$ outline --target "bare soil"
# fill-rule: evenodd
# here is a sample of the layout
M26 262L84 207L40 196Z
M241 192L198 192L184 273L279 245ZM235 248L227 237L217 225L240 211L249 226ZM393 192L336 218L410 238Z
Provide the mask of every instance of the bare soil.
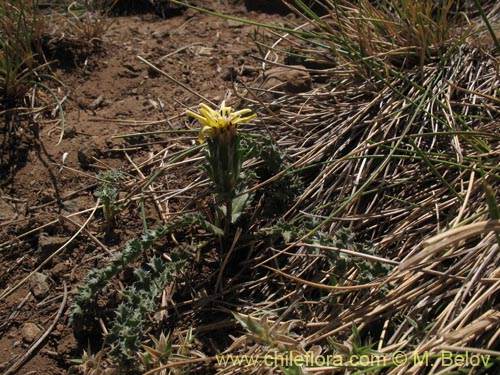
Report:
M111 25L104 37L99 50L83 59L61 62L56 73L63 85L57 93L64 99L65 128L63 139L58 143L61 132L56 115L52 118L40 116L35 123L23 125L24 137L14 154L10 171L3 170L4 179L0 189L0 291L12 291L3 297L0 306L0 372L24 374L66 374L71 365L70 359L80 357L84 346L75 339L68 317L73 295L89 269L101 265L108 255L86 231L79 234L62 250L60 246L76 233L89 213L73 216L73 223L61 217L93 208L96 204L95 179L97 171L118 168L128 172L157 152L175 152L177 140L185 135L160 135L144 137L118 138L113 137L131 133L192 128L184 115L185 108L199 105L202 100L179 84L183 84L215 102L220 102L232 88L230 69L243 74L239 78L250 83L258 77L260 65L258 48L251 38L270 40L277 37L255 27L187 10L166 18L150 13L109 18ZM111 238L104 235L99 212L87 228L91 235L103 243L111 253L122 249L126 242L141 231L140 213L130 207L120 214L117 230ZM197 1L198 5L207 6L216 11L261 22L292 25L294 16L273 15L247 11L241 1ZM146 65L138 56L154 64L180 82L174 82ZM158 224L159 218L154 208L147 207L147 220L150 225ZM48 277L45 284L39 281L25 280L34 270ZM47 336L31 355L27 352L32 342L47 331ZM170 176L173 184L182 185L190 176ZM26 355L26 359L16 372L14 364ZM195 133L188 135L194 145L197 137Z

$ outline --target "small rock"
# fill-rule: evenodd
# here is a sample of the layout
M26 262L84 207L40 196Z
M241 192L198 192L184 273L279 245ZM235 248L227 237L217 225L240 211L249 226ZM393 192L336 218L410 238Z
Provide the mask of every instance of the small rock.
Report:
M103 105L104 101L104 97L103 95L99 95L93 102L89 104L89 109L94 110L98 109L99 108Z
M83 145L82 145L77 154L78 160L82 168L87 168L93 164L95 163L95 159L99 158L100 154L100 153L99 149L97 149L94 143L88 143Z
M240 21L233 20L229 19L227 22L228 27L233 28L239 28L243 27L243 23Z
M149 105L149 107L154 109L157 110L162 108L161 104L158 102L152 99L148 99L146 102L147 105Z
M60 331L56 329L57 330L53 330L51 333L51 336L58 339L61 338L61 331Z
M64 209L69 212L75 212L79 211L82 207L81 203L80 205L80 200L79 198L75 198L64 202Z
M136 78L140 76L140 74L135 72L133 72L129 70L124 70L117 73L120 78Z
M193 48L193 51L195 55L200 56L208 57L212 55L214 51L214 48L209 47L205 46L197 46Z
M158 40L161 40L166 39L170 37L170 31L168 30L160 30L152 33L152 37Z
M76 128L73 126L65 126L64 133L64 139L69 139L74 138L77 134Z
M38 251L42 253L42 255L47 256L51 254L62 246L66 242L68 241L69 237L62 237L50 236L45 233L41 233L38 240Z
M306 68L300 65L294 65L289 67L287 66L273 68L266 72L265 71L264 81L261 87L268 90L284 92L290 94L295 94L312 90L312 80L310 75L307 71Z
M11 220L15 218L15 212L7 202L6 202L2 199L0 199L0 221L4 221Z
M43 332L36 324L28 322L29 323L25 323L21 329L21 335L22 339L25 343L30 344L34 342L42 333Z
M60 279L66 273L68 272L68 265L64 262L60 262L62 263L57 263L53 268L51 273L53 278Z
M32 275L29 281L30 289L32 293L36 299L41 299L47 296L50 290L50 287L48 281L48 276L42 273L37 272Z

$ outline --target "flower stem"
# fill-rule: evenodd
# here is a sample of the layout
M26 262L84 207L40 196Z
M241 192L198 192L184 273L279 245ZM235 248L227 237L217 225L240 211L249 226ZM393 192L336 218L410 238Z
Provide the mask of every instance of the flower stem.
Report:
M231 198L227 198L225 204L226 202L226 211L224 227L224 237L226 238L228 237L232 221L232 200Z

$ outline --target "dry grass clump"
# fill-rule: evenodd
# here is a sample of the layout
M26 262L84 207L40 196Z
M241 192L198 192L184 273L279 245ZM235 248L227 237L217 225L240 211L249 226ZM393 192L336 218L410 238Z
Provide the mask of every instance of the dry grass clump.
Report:
M270 101L257 86L249 98L270 115L260 119L291 163L288 173L300 176L307 181L305 189L283 217L295 235L283 246L262 247L256 257L257 265L272 268L259 292L268 296L258 307L240 306L241 311L256 316L269 315L281 322L298 318L304 325L296 331L303 351L319 344L323 353L343 353L347 358L368 344L378 353L389 356L403 350L410 358L406 363L359 369L360 373L427 374L430 368L413 361L413 355L433 354L434 373L448 373L461 367L440 362L438 356L444 351L478 353L498 356L500 261L496 192L499 186L498 168L500 151L498 54L493 43L483 43L483 37L489 34L480 18L467 17L451 2L397 2L359 3L323 1L329 15L320 18L296 1L295 6L308 21L309 26L301 27L300 41L288 35L273 47L274 51L289 51L304 58L304 64L330 61L328 69L310 71L325 81L312 92L296 96L283 95ZM391 266L385 274L373 273L371 278L363 279L362 263L366 262ZM347 254L354 258L347 268L340 258ZM346 228L353 234L346 242L341 239ZM260 344L260 352L264 353L274 346ZM220 373L237 373L237 368L226 369ZM481 369L470 367L467 373L479 373ZM495 13L489 13L489 20L493 23ZM327 373L333 368L314 370ZM339 256L329 263L332 253ZM307 31L313 38L303 38Z
M22 0L18 1L0 1L0 44L1 48L0 55L0 98L3 108L9 108L18 104L25 96L35 80L37 72L40 68L40 63L36 58L36 54L41 51L41 38L44 28L44 24L37 11L31 2Z
M23 102L29 90L36 86L49 90L48 81L54 81L55 77L48 67L51 62L46 60L53 50L62 49L71 49L88 54L96 49L100 45L102 37L111 23L106 17L107 8L98 4L81 4L77 2L65 2L66 4L51 4L42 6L38 1L19 0L7 1L1 0L0 5L0 99L3 109L10 108L25 104Z
M40 115L51 116L58 112L60 118L54 120L61 128L61 140L64 133L64 117L61 99L55 89L63 85L57 78L53 68L56 64L55 57L63 67L68 61L62 61L61 57L69 60L69 66L74 67L75 61L83 55L87 56L99 47L101 38L109 24L104 17L104 10L84 7L76 2L64 4L60 3L42 4L38 1L24 0L6 1L0 0L0 115L3 124L0 128L0 163L2 167L2 177L14 170L18 163L25 159L24 151L20 146L23 142L29 144L38 137L38 119Z

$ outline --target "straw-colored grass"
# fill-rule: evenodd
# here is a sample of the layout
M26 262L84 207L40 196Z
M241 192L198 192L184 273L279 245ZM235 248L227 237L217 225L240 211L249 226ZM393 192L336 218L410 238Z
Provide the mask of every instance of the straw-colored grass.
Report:
M300 331L303 348L318 343L324 350L329 341L341 342L346 339L354 345L351 327L355 325L366 343L373 343L378 352L389 354L402 350L409 355L438 354L444 350L478 352L497 349L499 272L498 217L491 216L496 206L495 193L498 189L499 139L498 59L493 44L483 44L471 30L479 30L479 19L465 21L464 14L454 13L452 24L452 3L420 2L383 3L374 6L367 2L354 4L327 1L329 14L323 18L307 15L314 32L323 31L325 50L315 43L316 52L298 48L297 53L309 54L309 61L331 52L330 60L338 63L320 73L330 78L313 92L294 97L284 96L267 103L267 107L279 108L279 119L274 114L261 119L290 160L293 172L308 178L307 187L283 218L291 224L315 222L312 229L279 251L269 248L257 257L259 264L272 266L277 254L284 251L273 282L289 292L289 308L272 314L281 320L300 317L310 328ZM316 234L321 230L333 243L341 228L350 228L358 242L368 241L376 248L377 261L395 266L385 277L373 281L370 289L358 281L359 270L354 267L341 274L335 264L329 269L317 256L325 255L325 248L319 247L314 256L311 252ZM389 374L427 374L429 369L409 361L403 365L382 367ZM273 307L277 295L273 295L257 309L248 307L244 311L258 316ZM437 362L433 373L447 373L458 368ZM328 291L318 300L312 292L319 288ZM340 246L328 245L328 252L345 252ZM338 287L329 283L331 274L339 280Z
M288 173L303 177L306 187L282 219L297 231L288 244L270 247L264 241L254 248L252 265L270 268L255 290L254 305L238 306L238 310L256 317L266 316L282 322L299 319L303 328L295 330L295 344L289 342L287 348L304 351L319 345L323 353L336 353L346 339L346 359L360 346L372 344L377 352L389 355L402 350L410 357L423 354L438 355L444 350L477 352L497 350L499 270L498 217L492 216L496 205L494 194L498 189L499 139L498 59L492 37L480 17L473 18L451 1L357 3L324 1L327 16L320 17L298 1L294 4L308 23L292 31L271 48L274 52L287 51L306 58L303 63L330 62L328 69L310 71L327 81L312 92L293 96L284 94L273 100L250 87L247 99L266 114L251 132L265 127L289 161ZM367 283L359 281L361 271L355 266L347 270L326 260L331 252L346 254L349 250L360 265L363 259L392 266L392 271ZM345 227L354 233L354 241L376 248L376 258L340 246L338 234ZM405 364L380 367L386 374L428 374L428 369L409 359ZM260 344L232 353L264 354L274 346ZM447 373L459 367L437 362L433 373ZM219 373L238 373L238 366L220 369ZM491 22L495 20L495 9L483 10ZM352 327L357 327L362 342L356 342ZM332 275L338 283L331 284Z
M37 53L36 48L40 48L41 34L43 29L42 22L37 12L37 8L30 2L22 0L23 1L4 1L0 2L0 95L2 107L7 108L18 105L33 85L33 83L36 79L36 72L40 65L36 58Z

